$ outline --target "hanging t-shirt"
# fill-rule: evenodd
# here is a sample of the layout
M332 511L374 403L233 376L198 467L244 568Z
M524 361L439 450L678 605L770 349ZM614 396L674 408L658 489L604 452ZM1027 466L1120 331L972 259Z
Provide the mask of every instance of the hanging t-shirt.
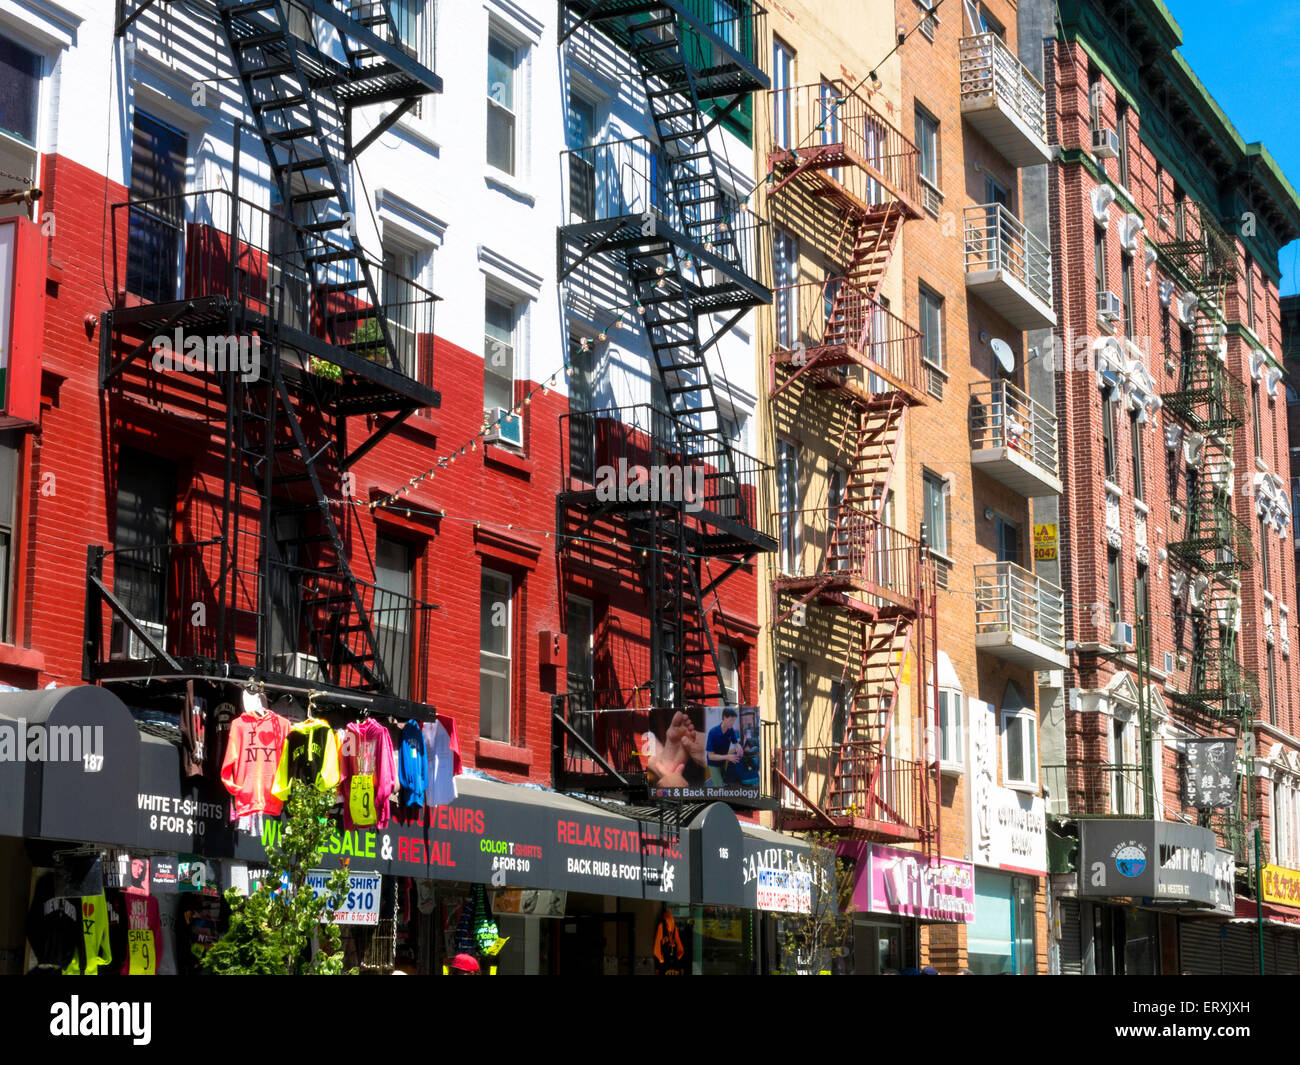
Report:
M108 965L112 960L109 931L108 905L104 893L96 895L86 895L76 901L80 909L85 962L83 971L80 957L74 958L64 969L65 975L96 975L100 965Z
M33 889L31 902L26 921L26 934L38 966L63 971L79 957L85 958L85 944L80 917L79 898L55 896L55 875L48 872L39 878Z
M154 897L158 904L158 913L160 928L160 944L158 960L158 974L165 976L177 976L177 927L178 911L182 896L175 894L166 894Z
M359 827L387 828L389 818L389 799L396 785L393 773L394 751L388 729L372 718L348 724L340 744L342 780L340 790L343 806L344 828L350 830Z
M232 795L232 821L252 813L266 813L276 817L282 809L283 801L272 793L281 752L289 729L289 721L269 711L260 710L243 714L232 723L221 775L222 783Z
M159 971L162 936L158 901L155 897L129 894L126 898L126 953L121 970L122 975L157 975Z
M236 708L231 702L222 702L212 710L211 733L207 738L205 753L205 774L213 779L219 779L225 760L231 726L238 715Z
M403 728L400 739L399 775L401 806L423 806L426 787L427 768L426 746L420 724L410 719Z
M200 777L204 775L207 763L206 741L207 737L205 700L194 695L194 683L191 679L186 684L185 703L181 709L179 725L182 739L181 747L182 772L188 778Z
M432 722L425 722L421 731L425 747L426 765L426 785L424 790L425 802L429 807L449 805L457 796L455 777L459 769L458 753L453 749L450 737L440 718Z
M340 769L337 743L332 728L320 719L310 719L292 726L289 732L280 757L272 792L281 802L288 799L294 779L313 784L319 791L331 791L339 785Z

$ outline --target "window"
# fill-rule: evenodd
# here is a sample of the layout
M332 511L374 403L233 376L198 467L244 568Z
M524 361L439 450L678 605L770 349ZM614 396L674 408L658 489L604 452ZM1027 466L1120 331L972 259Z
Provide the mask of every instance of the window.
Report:
M1107 554L1107 580L1109 619L1111 623L1119 622L1121 616L1121 591L1120 558L1118 550L1108 547Z
M1252 426L1254 449L1257 456L1262 456L1262 441L1260 399L1260 389L1258 383L1252 383L1251 388L1252 419Z
M999 874L978 867L974 874L975 918L968 926L968 960L970 972L975 975L1034 975L1037 970L1036 945L1035 882L1030 879Z
M133 201L150 201L130 209L127 256L127 291L151 302L166 302L178 298L184 232L187 141L186 135L138 110L134 116L130 196Z
M915 0L916 4L922 15L922 19L919 25L920 33L933 43L940 20L938 15L933 13L937 4L936 0Z
M1107 291L1106 244L1105 238L1106 230L1099 226L1094 228L1094 260L1096 283L1096 292L1101 293Z
M36 141L42 59L39 55L24 48L9 38L0 38L0 134L13 138L30 147L35 147Z
M15 568L13 562L15 543L15 526L19 463L22 444L21 433L10 430L0 432L0 643L13 643L12 594Z
M795 84L795 52L780 39L774 38L773 48L772 85L774 105L773 110L773 128L772 133L774 145L779 148L792 147L792 88Z
M961 690L952 688L939 688L939 717L940 745L939 756L941 765L960 768L964 762L963 726L964 698Z
M1116 104L1117 117L1116 121L1118 144L1118 176L1119 184L1125 188L1129 188L1129 156L1128 133L1128 106L1121 101Z
M1130 417L1130 436L1132 456L1133 482L1134 496L1136 500L1144 500L1144 469L1143 446L1143 429L1135 412Z
M568 596L566 606L567 669L568 722L585 739L594 745L594 621L593 606L588 600Z
M588 222L597 219L596 186L596 158L593 149L598 131L596 105L571 88L569 95L566 136L569 151L570 204L571 222Z
M1263 589L1268 590L1271 583L1269 545L1270 524L1266 518L1260 518L1258 523L1259 527L1259 551L1260 575Z
M996 516L994 521L995 529L995 543L997 562L1007 562L1019 565L1020 561L1020 528L1017 524L1001 516Z
M1295 778L1284 775L1274 766L1274 778L1272 788L1272 806L1271 843L1272 861L1276 864L1293 867L1300 861L1300 842L1298 830L1300 819L1296 801L1300 798L1300 784Z
M923 519L926 524L922 534L931 549L941 555L947 555L947 485L942 477L925 469L923 473L924 505Z
M1121 255L1121 262L1122 271L1121 276L1124 324L1125 336L1131 339L1135 334L1135 326L1136 310L1134 304L1133 275L1133 257L1128 255Z
M412 286L421 282L421 272L418 253L385 240L382 250L381 300L397 358L403 372L414 379L424 381L428 376L420 365L421 344L430 344L430 338L421 338L417 318L417 306L422 293Z
M775 283L776 289L774 296L776 315L777 347L787 350L793 349L800 340L800 330L797 283L798 277L798 243L794 235L779 227L773 227L773 250Z
M1245 258L1245 288L1247 319L1247 325L1253 331L1256 327L1255 300L1253 280L1253 260L1248 254Z
M1105 97L1105 92L1100 73L1096 68L1089 64L1088 77L1090 126L1093 131L1101 128Z
M1113 483L1118 481L1118 458L1115 434L1116 403L1113 389L1107 388L1102 397L1102 423L1105 478Z
M1006 787L1017 789L1033 789L1037 787L1038 773L1036 734L1037 719L1031 708L1004 709L1002 717L1003 745L1003 782Z
M1151 643L1149 583L1147 566L1139 563L1136 567L1136 606L1137 616L1135 620L1143 635L1144 660L1149 661L1151 657Z
M722 680L722 700L725 705L736 706L740 705L740 684L739 659L736 649L732 645L724 643L718 643L718 665Z
M804 764L803 739L803 667L799 662L788 658L780 660L779 667L781 684L780 699L780 741L783 752L782 764L786 776L797 784L801 784Z
M915 110L915 138L919 153L919 172L921 177L937 188L939 184L939 122L917 103Z
M372 625L381 660L386 671L394 694L401 698L411 698L413 636L415 631L413 592L413 550L407 544L380 536L376 541L374 567L375 584Z
M832 743L834 750L831 757L835 757L842 746L846 735L849 716L848 686L841 680L832 680L830 695L832 722Z
M1267 648L1266 665L1269 706L1269 722L1275 726L1278 722L1275 653L1274 647L1270 646Z
M522 447L521 415L507 413L514 407L514 390L516 351L515 342L518 307L489 292L485 302L484 393L485 424L494 425L503 414L505 418L498 427L502 440Z
M922 283L919 287L919 323L922 334L922 354L925 361L940 369L944 369L944 343L942 318L943 306L943 298Z
M481 577L480 666L480 736L508 743L511 739L512 637L512 617L513 583L511 577L485 568Z
M801 572L802 560L802 514L800 509L799 468L796 446L790 441L779 439L777 453L777 483L779 515L779 562L782 573L793 575Z
M1118 815L1140 814L1139 798L1141 777L1138 762L1137 722L1130 712L1124 712L1117 708L1112 716L1109 739L1110 784L1109 791L1109 813Z
M159 644L165 643L172 536L176 494L177 472L174 465L152 456L123 449L119 456L114 545L114 594L134 619L142 623ZM114 619L113 654L128 658L150 657L145 650L139 648L138 639L120 620Z
M490 33L488 45L487 94L487 163L510 176L518 173L518 142L520 129L518 104L521 57L522 50L494 33Z

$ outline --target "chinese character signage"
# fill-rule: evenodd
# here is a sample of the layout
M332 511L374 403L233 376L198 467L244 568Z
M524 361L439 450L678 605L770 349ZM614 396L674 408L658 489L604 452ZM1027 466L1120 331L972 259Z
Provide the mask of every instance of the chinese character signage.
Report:
M1231 738L1187 740L1186 745L1186 764L1184 782L1187 805L1200 809L1234 806L1238 790L1235 764L1236 756L1236 740Z
M1300 908L1300 871L1270 864L1264 866L1262 873L1262 882L1263 898L1266 903Z

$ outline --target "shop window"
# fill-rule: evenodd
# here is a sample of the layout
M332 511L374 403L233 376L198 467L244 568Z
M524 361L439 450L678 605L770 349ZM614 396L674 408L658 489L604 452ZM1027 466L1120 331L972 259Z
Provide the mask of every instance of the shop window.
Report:
M511 576L484 568L481 578L480 674L480 736L508 743L511 738L512 651L513 641L513 582Z
M1036 941L1035 881L1022 877L1009 876L977 870L975 874L975 919L968 927L968 965L971 973L977 975L1034 975L1037 970Z

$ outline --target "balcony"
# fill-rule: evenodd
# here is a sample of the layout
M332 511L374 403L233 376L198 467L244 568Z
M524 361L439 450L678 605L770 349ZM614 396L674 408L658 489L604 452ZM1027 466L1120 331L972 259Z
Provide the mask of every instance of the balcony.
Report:
M1017 167L1033 166L1049 162L1044 89L999 36L990 32L963 38L960 44L961 109L963 116L1008 162Z
M882 523L876 516L851 505L777 512L777 572L772 581L773 591L799 596L801 602L815 601L831 608L876 617L915 613L927 571L922 542Z
M767 165L775 171L775 180L768 195L775 195L792 182L804 182L810 194L833 201L839 209L862 213L879 212L897 204L909 217L921 217L916 146L845 82L837 80L773 90L768 96L771 142Z
M1044 789L1049 794L1048 813L1052 817L1099 818L1104 817L1131 818L1144 816L1143 787L1144 768L1139 764L1126 764L1103 762L1072 762L1068 764L1042 765L1041 770Z
M1052 304L1052 274L1050 250L1002 204L969 206L964 213L966 288L1019 330L1033 330L1055 327L1056 319Z
M1062 669L1067 665L1064 634L1064 602L1062 589L1009 561L975 565L976 649L1023 667L1036 670Z
M104 383L149 373L148 360L141 358L153 337L179 330L187 337L255 333L262 338L260 349L264 372L273 347L268 338L278 339L284 366L323 381L314 368L326 362L342 373L329 401L338 414L360 414L438 406L441 400L432 386L435 293L354 248L343 235L326 237L346 227L341 218L300 225L224 190L207 190L174 197L132 200L112 205L115 308L111 313L114 337L125 346L144 341L115 363L104 366ZM369 303L372 288L379 303Z
M840 746L778 747L771 754L772 795L778 804L777 820L780 830L841 832L858 838L884 842L918 842L926 835L927 801L933 774L924 764L883 754L867 743L848 741Z
M571 413L560 416L562 490L559 496L564 504L619 513L631 520L661 519L670 514L681 516L698 553L710 554L773 550L776 542L767 531L768 521L764 506L772 467L738 450L716 430L700 425L684 433L670 415L645 404Z
M971 464L1022 496L1029 498L1060 494L1063 488L1058 469L1057 420L1053 413L1007 381L973 382L970 395Z
M320 568L278 563L231 573L221 538L109 551L93 546L87 550L84 678L89 681L136 680L194 673L244 678L253 674L280 677L420 703L425 702L434 605L345 575L322 558ZM207 623L199 627L190 621L194 603L208 604ZM300 551L320 550L319 536L305 534ZM104 563L111 558L111 580Z
M920 351L920 333L846 278L781 287L772 293L776 325L776 349L769 358L769 394L774 398L801 378L818 389L839 392L863 404L879 403L895 396L912 405L926 403ZM789 372L778 375L778 367Z
M665 301L679 295L697 314L742 308L770 302L770 292L757 281L757 253L766 223L725 194L712 172L699 173L696 162L641 137L567 151L562 166L566 212L559 235L560 281L579 283L607 289L606 296L626 305L626 296L592 259L611 259L621 271L646 270L650 261L659 262L658 299ZM683 264L680 270L671 269L671 259Z

